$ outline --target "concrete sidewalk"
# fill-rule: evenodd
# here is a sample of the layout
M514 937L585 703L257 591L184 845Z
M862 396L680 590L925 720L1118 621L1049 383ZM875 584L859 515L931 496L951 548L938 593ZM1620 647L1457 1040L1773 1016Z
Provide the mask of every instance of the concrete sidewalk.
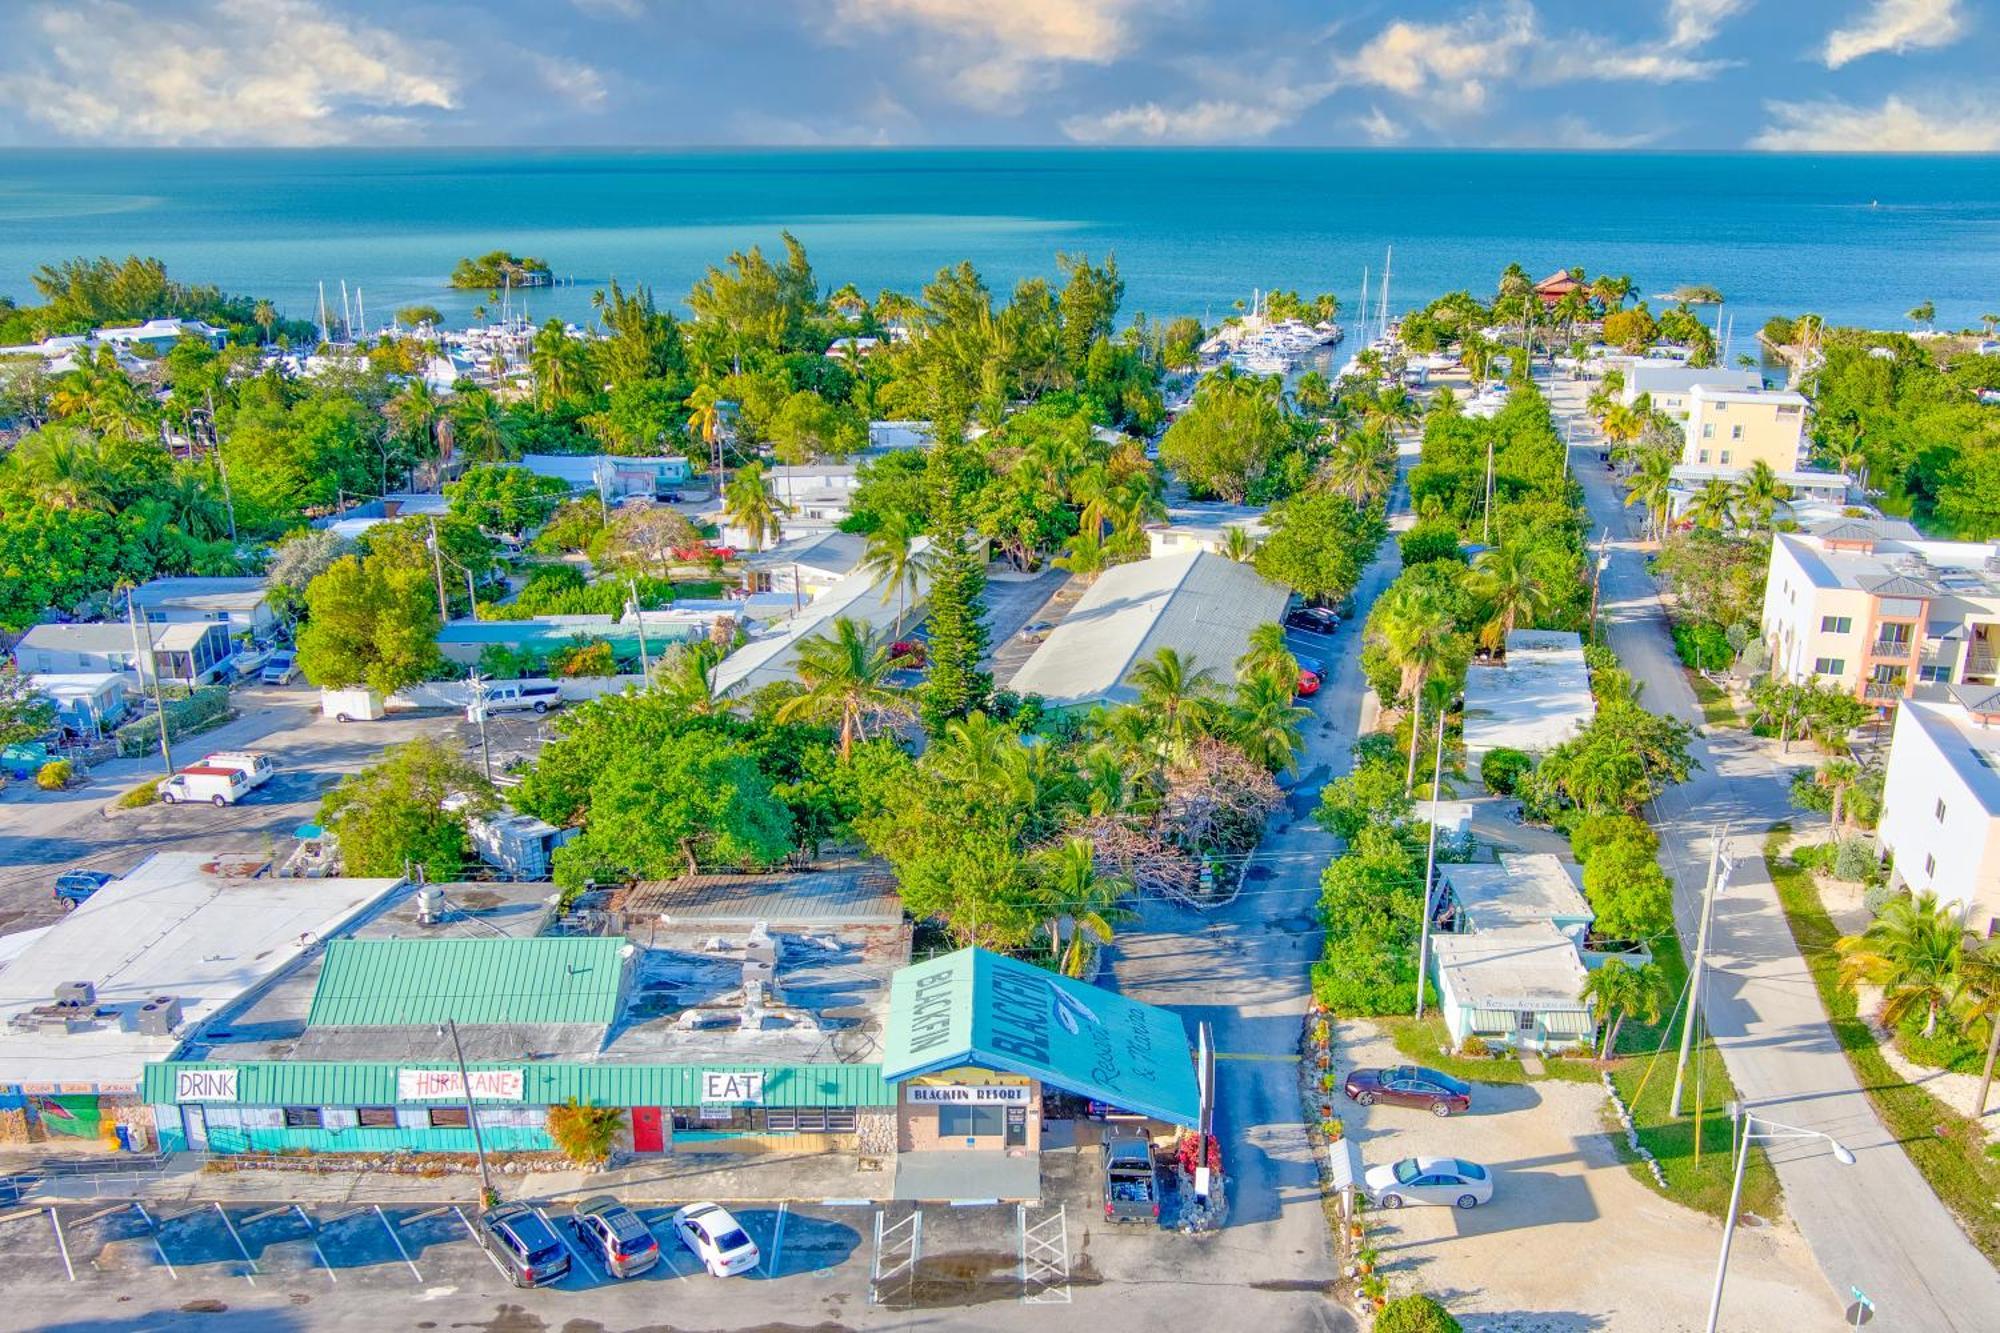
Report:
M503 1199L544 1202L611 1193L634 1205L678 1204L700 1197L734 1202L879 1201L889 1198L895 1175L891 1169L863 1170L855 1152L774 1154L694 1153L671 1155L602 1171L556 1170L493 1174L494 1186ZM227 1166L229 1159L180 1154L158 1172L55 1176L33 1183L22 1193L23 1202L43 1204L94 1199L233 1204L277 1201L316 1205L349 1203L395 1205L479 1202L480 1180L476 1170L423 1175L413 1172Z

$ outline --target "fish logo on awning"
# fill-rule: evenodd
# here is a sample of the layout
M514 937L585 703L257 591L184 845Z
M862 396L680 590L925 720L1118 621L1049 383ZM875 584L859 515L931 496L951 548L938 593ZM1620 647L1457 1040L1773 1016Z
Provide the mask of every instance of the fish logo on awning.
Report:
M1081 1035L1080 1017L1094 1025L1101 1026L1103 1021L1084 1003L1050 982L1049 987L1051 1001L1050 1005L1052 1016L1073 1035Z

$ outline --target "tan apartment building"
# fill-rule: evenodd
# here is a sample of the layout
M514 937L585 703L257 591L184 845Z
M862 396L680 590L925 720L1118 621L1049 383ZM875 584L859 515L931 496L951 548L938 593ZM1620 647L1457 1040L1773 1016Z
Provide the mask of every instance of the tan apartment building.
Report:
M1761 461L1780 474L1799 472L1805 449L1806 400L1796 392L1737 389L1697 383L1688 392L1682 465L1718 469L1733 475Z
M1807 532L1775 534L1763 608L1763 630L1774 676L1796 681L1818 680L1834 683L1885 709L1908 697L1941 696L1949 685L1995 686L2000 677L2000 544L1930 541L1900 520L1835 520Z

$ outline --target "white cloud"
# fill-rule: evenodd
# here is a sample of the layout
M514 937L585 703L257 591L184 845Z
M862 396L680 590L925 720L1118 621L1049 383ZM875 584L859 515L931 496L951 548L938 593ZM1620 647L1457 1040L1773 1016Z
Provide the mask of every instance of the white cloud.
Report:
M1725 21L1748 7L1750 0L1667 0L1667 44L1675 50L1691 49L1704 45L1713 37Z
M1408 133L1405 127L1389 118L1379 107L1371 106L1368 114L1357 119L1356 123L1371 142L1380 145L1394 144L1406 138Z
M608 92L603 75L590 65L569 58L534 53L532 60L537 76L547 88L587 111L601 110L607 102Z
M1909 50L1945 46L1959 34L1963 24L1957 0L1872 0L1868 11L1849 26L1833 30L1827 38L1823 53L1824 64L1831 70L1868 55L1883 52L1903 53Z
M1580 34L1566 40L1540 44L1525 77L1529 83L1552 84L1585 81L1633 81L1667 83L1707 79L1735 62L1699 59L1672 49L1650 46L1620 47L1594 34Z
M1925 152L2000 152L2000 103L1980 98L1962 99L1953 104L1919 106L1892 94L1878 107L1863 107L1835 100L1766 103L1772 122L1749 143L1752 148L1779 151Z
M1495 11L1475 11L1444 23L1391 22L1352 55L1335 60L1336 75L1343 83L1379 87L1409 98L1421 97L1461 111L1477 110L1485 101L1490 81L1510 76L1518 67L1523 53L1536 38L1536 15L1526 0L1508 0Z
M1295 112L1231 101L1209 100L1178 107L1167 107L1151 102L1094 115L1071 117L1062 123L1063 132L1073 140L1088 143L1119 142L1184 143L1232 142L1260 138L1294 119Z
M0 74L0 100L71 140L170 145L199 144L318 145L378 137L410 127L409 111L453 109L457 98L456 77L406 36L331 15L315 0L207 0L187 18L168 18L121 0L81 0L38 8L29 24L46 45L39 51L17 51L17 68Z
M840 37L842 27L868 27L880 30L915 30L924 44L916 61L948 95L979 108L996 111L1026 109L1013 104L1025 93L1047 85L1056 69L1069 62L1105 66L1129 51L1135 39L1130 17L1141 9L1142 0L839 0L833 11L832 35Z

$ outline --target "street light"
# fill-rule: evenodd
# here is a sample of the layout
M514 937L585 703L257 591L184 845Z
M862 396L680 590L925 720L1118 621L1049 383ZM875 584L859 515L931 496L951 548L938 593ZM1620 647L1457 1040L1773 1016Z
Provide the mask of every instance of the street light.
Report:
M1831 1147L1835 1160L1845 1167L1856 1163L1854 1154L1836 1139L1826 1133L1783 1124L1754 1114L1741 1103L1732 1101L1728 1107L1731 1121L1741 1120L1741 1128L1732 1188L1706 1326L1707 1333L1716 1333L1723 1289L1750 1145L1753 1140L1824 1139Z

